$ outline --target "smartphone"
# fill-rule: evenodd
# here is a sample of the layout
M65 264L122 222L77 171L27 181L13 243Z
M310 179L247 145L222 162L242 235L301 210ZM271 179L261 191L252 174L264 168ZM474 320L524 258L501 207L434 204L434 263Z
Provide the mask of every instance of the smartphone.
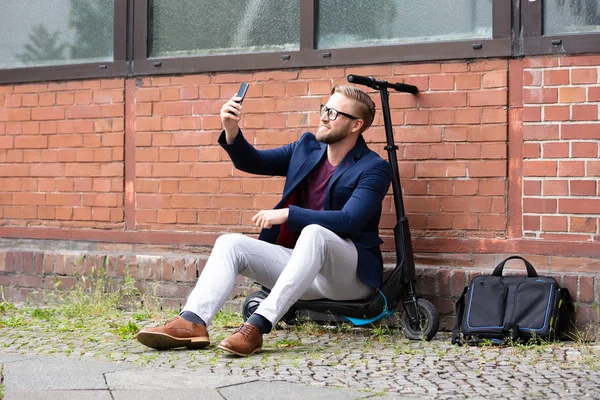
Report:
M242 82L238 90L237 95L237 96L243 98L237 102L241 104L245 96L248 89L248 84L244 82Z

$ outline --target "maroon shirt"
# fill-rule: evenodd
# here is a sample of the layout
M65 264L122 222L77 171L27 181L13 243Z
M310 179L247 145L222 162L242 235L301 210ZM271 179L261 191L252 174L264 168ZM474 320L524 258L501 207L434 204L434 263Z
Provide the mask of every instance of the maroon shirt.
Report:
M322 159L308 175L304 181L300 184L298 198L297 206L308 209L317 210L324 210L324 200L328 184L336 168L336 167L330 164L325 153Z
M300 184L294 193L293 192L286 202L285 208L291 204L303 208L315 210L324 210L324 201L328 185L336 167L330 164L325 153L322 159ZM289 248L293 248L298 238L299 232L291 231L286 229L286 222L280 226L280 233L278 238L276 244Z

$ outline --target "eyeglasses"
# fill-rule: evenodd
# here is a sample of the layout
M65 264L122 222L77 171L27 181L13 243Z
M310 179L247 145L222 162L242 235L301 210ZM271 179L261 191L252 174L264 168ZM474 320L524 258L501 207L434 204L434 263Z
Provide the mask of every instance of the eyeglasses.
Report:
M353 120L356 119L360 119L357 117L355 117L347 113L342 112L332 108L330 108L324 105L320 105L320 114L321 116L326 113L329 120L333 121L337 119L338 115L338 114L346 117Z

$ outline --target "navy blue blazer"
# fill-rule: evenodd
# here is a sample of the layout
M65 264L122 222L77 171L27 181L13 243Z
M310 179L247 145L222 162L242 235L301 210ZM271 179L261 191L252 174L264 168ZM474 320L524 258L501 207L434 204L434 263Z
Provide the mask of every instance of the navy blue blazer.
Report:
M391 182L391 169L389 163L367 147L361 134L356 144L337 167L329 182L324 201L324 210L318 211L303 208L293 205L289 205L289 216L286 227L291 230L300 232L306 225L317 224L330 230L345 239L350 239L356 246L358 253L358 273L360 281L371 287L378 288L382 285L383 263L379 247L382 242L378 230L382 207L382 202ZM227 144L224 131L219 138L219 143L229 155L235 167L245 172L256 174L286 177L282 199L274 208L283 208L286 200L322 158L326 151L327 145L316 140L314 134L306 131L298 141L279 148L264 150L258 150L246 141L240 130L233 144ZM276 225L271 228L262 230L258 238L274 244L279 236L280 225Z

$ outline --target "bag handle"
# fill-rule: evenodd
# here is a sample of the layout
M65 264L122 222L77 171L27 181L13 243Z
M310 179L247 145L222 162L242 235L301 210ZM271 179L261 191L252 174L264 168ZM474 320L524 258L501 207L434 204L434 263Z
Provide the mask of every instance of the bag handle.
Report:
M492 274L492 276L502 276L504 266L506 262L512 259L519 259L523 261L525 265L527 271L528 277L538 277L538 275L535 269L525 258L518 256L510 256L496 266Z

